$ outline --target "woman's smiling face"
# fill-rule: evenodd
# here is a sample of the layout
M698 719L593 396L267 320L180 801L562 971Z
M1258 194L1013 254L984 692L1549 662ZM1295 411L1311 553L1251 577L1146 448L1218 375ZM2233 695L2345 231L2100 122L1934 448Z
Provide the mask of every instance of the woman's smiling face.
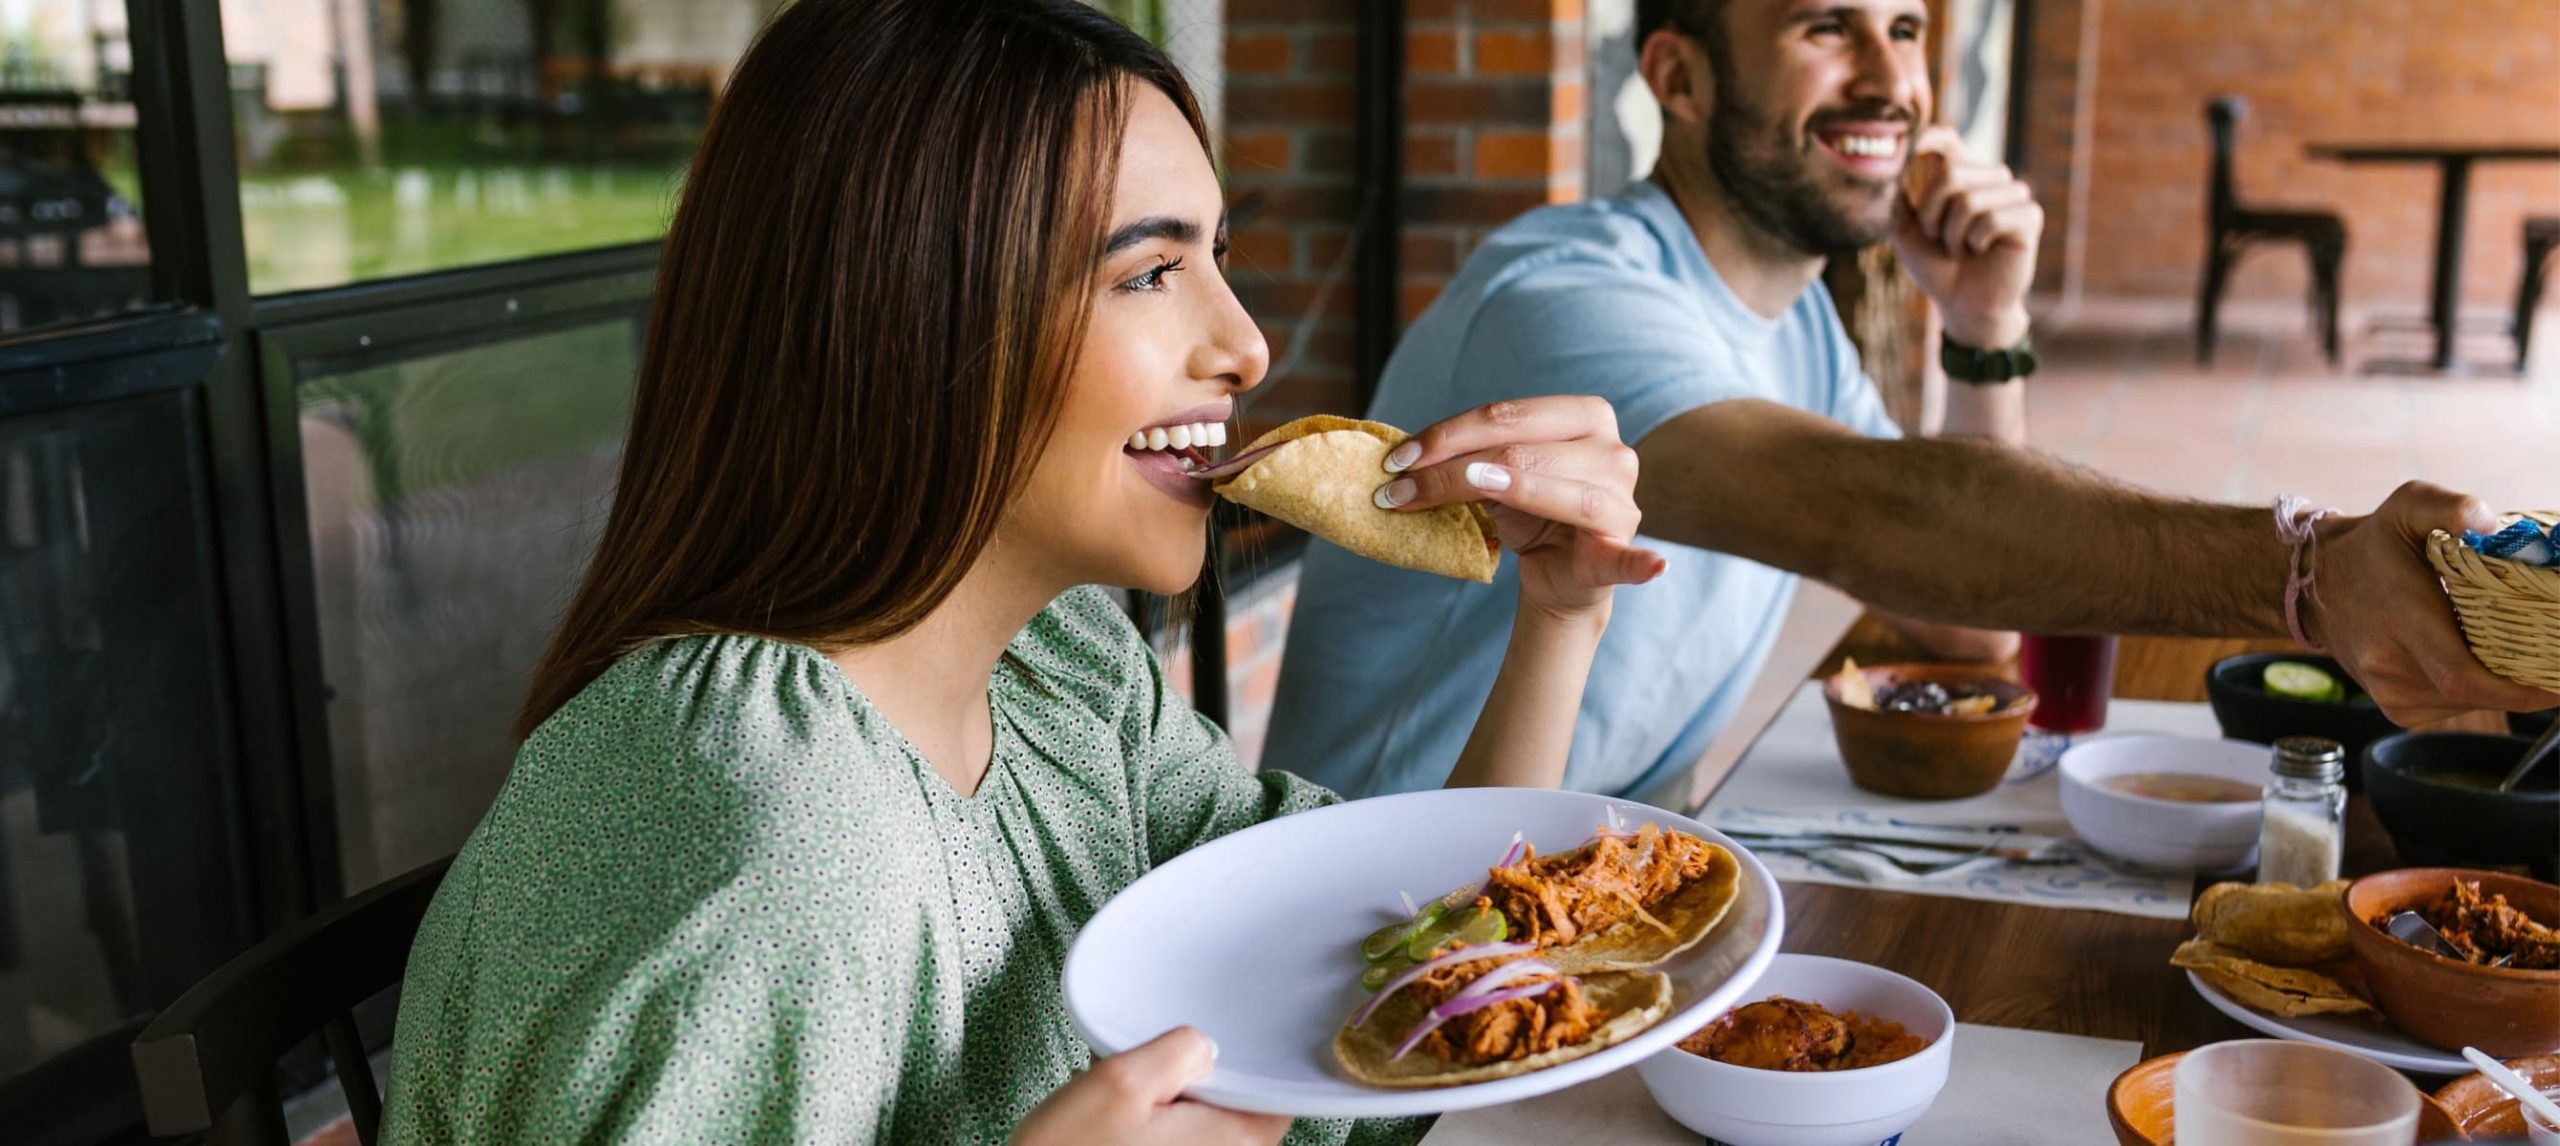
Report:
M1222 189L1195 133L1174 102L1149 84L1131 85L1104 252L1093 267L1094 294L1080 353L1069 375L1055 431L1022 492L1011 505L997 544L1069 584L1100 583L1171 595L1190 587L1202 567L1211 494L1205 482L1183 474L1192 458L1174 444L1187 438L1204 458L1229 434L1236 396L1260 382L1268 366L1267 342L1230 289L1220 264L1225 245Z

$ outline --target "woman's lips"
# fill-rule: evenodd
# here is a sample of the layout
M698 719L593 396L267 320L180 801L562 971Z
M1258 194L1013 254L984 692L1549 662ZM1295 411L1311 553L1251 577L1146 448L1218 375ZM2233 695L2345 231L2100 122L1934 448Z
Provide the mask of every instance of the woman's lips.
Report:
M1191 477L1185 469L1183 455L1169 450L1125 450L1121 452L1149 484L1183 504L1205 509L1215 500L1209 483Z

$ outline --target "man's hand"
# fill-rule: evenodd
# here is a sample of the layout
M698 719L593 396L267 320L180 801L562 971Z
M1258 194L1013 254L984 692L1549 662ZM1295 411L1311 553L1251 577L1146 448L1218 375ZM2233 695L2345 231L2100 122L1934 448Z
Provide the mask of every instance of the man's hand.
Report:
M1954 131L1941 126L1928 129L1915 143L1914 166L1895 202L1894 245L1902 265L1940 310L1950 340L1982 349L2002 349L2023 340L2029 327L2024 302L2032 280L2044 216L2027 186L2004 167L1967 158Z
M2394 722L2410 727L2481 709L2528 711L2560 706L2560 696L2517 684L2492 673L2470 652L2424 549L2431 530L2490 532L2496 528L2496 517L2477 499L2422 482L2405 483L2371 515L2322 526L2312 552L2315 585L2305 625L2307 635L2326 645Z

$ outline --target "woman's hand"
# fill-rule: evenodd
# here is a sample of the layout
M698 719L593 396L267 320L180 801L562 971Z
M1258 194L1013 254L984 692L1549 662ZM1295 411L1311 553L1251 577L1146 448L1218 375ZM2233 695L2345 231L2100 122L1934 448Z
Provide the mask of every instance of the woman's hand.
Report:
M1635 499L1636 453L1619 440L1614 410L1604 399L1587 396L1550 396L1489 403L1426 427L1388 456L1387 467L1403 475L1380 486L1378 505L1408 511L1457 502L1482 501L1488 505L1503 544L1518 553L1522 607L1565 617L1604 615L1614 585L1648 582L1665 568L1661 555L1631 545L1641 518Z
M1208 1074L1215 1062L1215 1044L1195 1029L1181 1026L1122 1054L1099 1060L1046 1099L1018 1126L1011 1140L1017 1146L1100 1146L1201 1143L1216 1146L1277 1143L1292 1122L1283 1116L1245 1114L1182 1099L1179 1094L1188 1083Z

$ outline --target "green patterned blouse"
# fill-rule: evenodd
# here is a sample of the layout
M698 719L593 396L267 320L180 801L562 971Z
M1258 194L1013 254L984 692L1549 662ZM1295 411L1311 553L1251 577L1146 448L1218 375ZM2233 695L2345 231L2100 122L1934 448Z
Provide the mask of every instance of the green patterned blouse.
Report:
M1108 593L1087 587L1061 596L1015 639L993 678L994 758L977 794L959 796L822 654L802 646L731 634L669 640L622 659L552 717L527 741L500 795L458 856L425 919L405 975L387 1105L387 1143L994 1143L1090 1058L1064 1012L1059 977L1071 939L1110 896L1174 855L1225 833L1336 798L1290 775L1243 770L1222 733L1166 687L1160 665ZM1290 1142L1407 1142L1418 1125L1301 1121Z

